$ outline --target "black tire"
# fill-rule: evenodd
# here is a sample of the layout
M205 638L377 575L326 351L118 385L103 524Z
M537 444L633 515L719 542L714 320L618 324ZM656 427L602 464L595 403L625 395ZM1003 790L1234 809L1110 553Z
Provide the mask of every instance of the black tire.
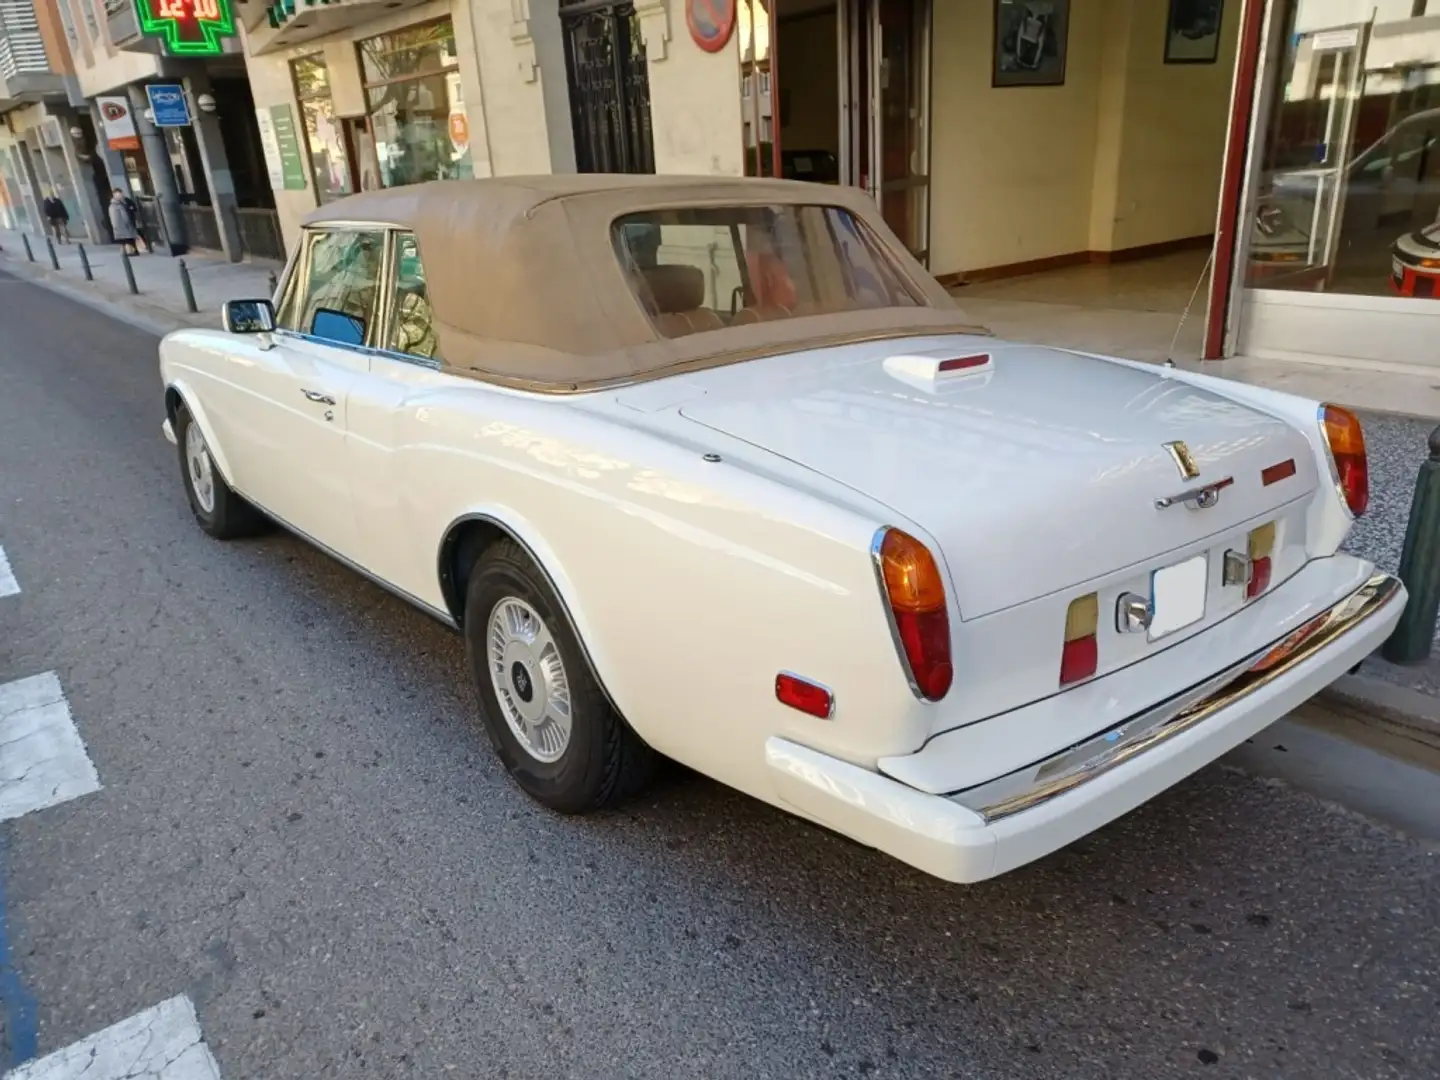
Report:
M642 790L654 776L658 756L636 735L610 705L595 676L570 621L544 574L538 569L523 548L509 539L496 542L479 556L468 580L465 613L465 646L478 692L482 721L501 760L516 782L535 800L563 814L581 813L613 806ZM518 600L538 616L555 647L569 693L570 734L555 759L547 762L530 750L511 728L489 667L489 629L492 617L502 602ZM527 686L513 677L504 683L514 703ZM552 683L532 680L530 693L549 693ZM529 671L539 665L521 663Z
M187 439L194 421L182 401L176 408L173 424L185 492L193 515L203 531L216 539L227 540L255 535L266 529L267 521L257 509L234 492L228 485L215 464L199 428L194 428L208 463L211 496L209 508L197 490L198 477L194 473L187 449Z

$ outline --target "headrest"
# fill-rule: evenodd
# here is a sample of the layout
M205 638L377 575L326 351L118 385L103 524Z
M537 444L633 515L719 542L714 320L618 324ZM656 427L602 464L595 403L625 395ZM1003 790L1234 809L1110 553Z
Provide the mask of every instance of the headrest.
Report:
M667 264L643 269L638 272L654 306L654 314L677 313L691 311L702 306L705 293L705 278L702 270L695 266Z

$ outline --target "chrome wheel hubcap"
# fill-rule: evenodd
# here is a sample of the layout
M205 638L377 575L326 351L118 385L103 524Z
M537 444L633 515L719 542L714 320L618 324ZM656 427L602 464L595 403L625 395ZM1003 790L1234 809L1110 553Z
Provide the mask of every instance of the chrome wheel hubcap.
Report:
M186 462L193 492L200 507L207 514L213 513L215 501L215 488L212 462L202 434L193 420L187 427L185 440Z
M560 759L569 744L572 722L569 682L557 643L534 608L521 599L509 597L494 605L487 626L487 656L492 684L505 722L525 750L538 761L550 763Z

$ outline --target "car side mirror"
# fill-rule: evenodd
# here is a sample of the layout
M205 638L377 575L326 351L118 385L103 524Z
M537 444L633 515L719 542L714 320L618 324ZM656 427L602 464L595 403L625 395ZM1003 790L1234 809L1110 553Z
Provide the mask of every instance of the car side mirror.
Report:
M272 332L276 326L274 309L270 301L265 299L226 301L222 307L222 326L226 332L234 334L255 334Z

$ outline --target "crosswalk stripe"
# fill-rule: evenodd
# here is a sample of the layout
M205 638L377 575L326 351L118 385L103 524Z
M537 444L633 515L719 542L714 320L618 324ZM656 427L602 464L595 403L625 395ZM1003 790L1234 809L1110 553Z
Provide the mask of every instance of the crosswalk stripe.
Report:
M15 577L3 547L0 547L0 598L19 594L20 590L18 582Z
M99 778L75 726L57 675L51 672L0 685L0 820L8 820L100 790Z
M181 994L47 1056L22 1065L6 1073L3 1080L107 1080L127 1080L144 1077L148 1080L220 1080L219 1066L204 1040L193 1005L188 997Z

